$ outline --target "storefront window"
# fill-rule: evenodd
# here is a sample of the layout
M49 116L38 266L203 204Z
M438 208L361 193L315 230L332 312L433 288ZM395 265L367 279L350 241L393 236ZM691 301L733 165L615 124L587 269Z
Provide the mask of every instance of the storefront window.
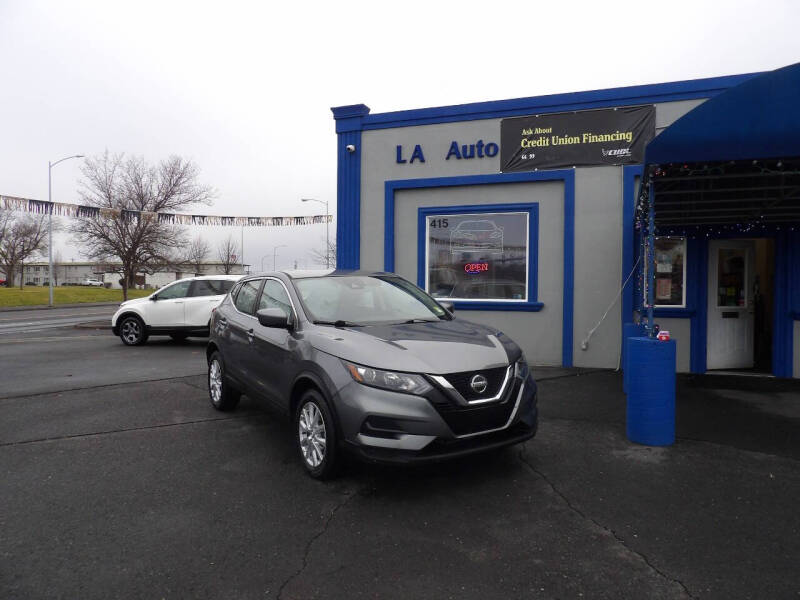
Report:
M488 213L472 214L427 214L426 219L426 290L435 297L442 299L511 302L526 302L528 298L528 268L529 212L514 212Z
M660 307L685 307L686 267L686 238L658 237L655 240L655 306Z

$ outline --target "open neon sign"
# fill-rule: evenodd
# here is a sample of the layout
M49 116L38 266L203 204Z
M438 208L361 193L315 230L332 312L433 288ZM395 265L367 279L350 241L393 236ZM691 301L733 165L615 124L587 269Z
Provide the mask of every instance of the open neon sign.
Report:
M466 263L464 267L465 272L469 274L475 274L488 271L489 269L489 263Z

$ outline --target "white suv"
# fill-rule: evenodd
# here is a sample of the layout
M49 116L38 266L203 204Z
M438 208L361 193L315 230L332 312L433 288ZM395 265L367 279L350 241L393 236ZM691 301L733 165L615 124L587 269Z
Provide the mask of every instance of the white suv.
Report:
M178 280L158 290L150 296L123 302L111 319L113 335L118 335L124 344L133 346L144 344L150 335L168 335L178 342L190 336L207 336L212 310L217 307L241 275L216 275L187 278Z

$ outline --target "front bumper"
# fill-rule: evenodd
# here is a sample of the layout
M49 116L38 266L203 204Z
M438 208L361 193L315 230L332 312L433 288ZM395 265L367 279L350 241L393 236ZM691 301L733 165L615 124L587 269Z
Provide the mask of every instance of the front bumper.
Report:
M372 388L353 383L341 389L334 402L339 418L345 450L365 461L387 463L420 463L444 460L494 449L522 442L536 436L538 425L536 385L531 376L524 381L516 380L509 393L502 402L464 410L446 406L443 394L437 389L426 397L405 395Z

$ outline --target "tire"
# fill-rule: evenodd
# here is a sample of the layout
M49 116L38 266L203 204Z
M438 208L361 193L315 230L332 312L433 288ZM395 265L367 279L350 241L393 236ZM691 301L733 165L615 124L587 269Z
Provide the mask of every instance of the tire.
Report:
M293 422L293 428L296 446L301 462L310 476L316 479L329 479L335 476L340 462L338 448L338 442L335 423L332 413L325 399L317 390L311 389L304 393L296 409Z
M175 333L169 334L170 338L175 341L178 342L182 342L186 340L188 336L188 334L178 332L180 333Z
M143 321L138 317L132 315L124 317L119 325L119 337L125 345L132 346L142 345L148 340L148 334Z
M221 354L215 351L208 360L208 380L209 398L213 407L219 411L233 411L237 406L240 399L241 393L230 385L225 376L225 369L223 360Z

